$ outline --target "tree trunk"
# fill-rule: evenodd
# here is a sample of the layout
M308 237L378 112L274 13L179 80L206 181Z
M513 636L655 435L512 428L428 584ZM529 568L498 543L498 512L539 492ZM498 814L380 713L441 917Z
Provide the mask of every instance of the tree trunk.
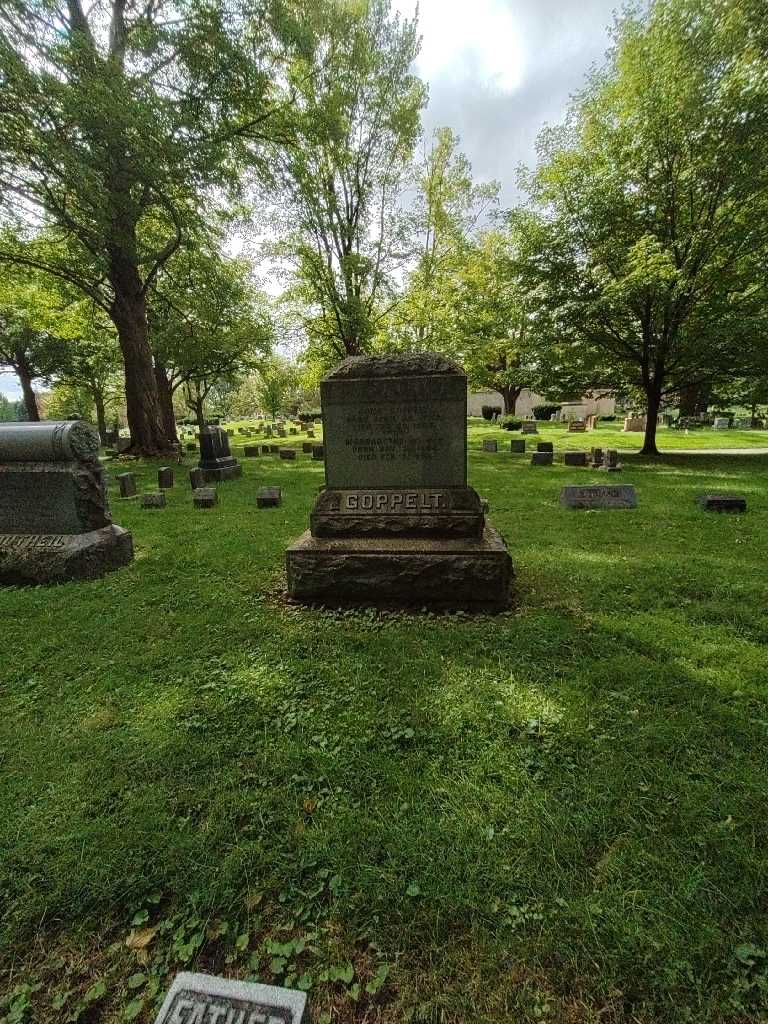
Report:
M15 353L15 361L14 365L22 390L26 416L28 421L36 422L40 421L39 410L36 397L32 385L32 379L29 363L23 350L19 349Z
M100 387L96 386L91 388L96 412L97 426L102 446L106 444L106 440L107 426L106 422L104 396Z
M502 386L498 388L503 400L504 406L504 415L515 415L516 403L523 388L517 388L510 386Z
M116 327L124 363L127 416L131 439L131 452L151 456L169 451L170 445L163 426L151 351L148 340L146 304L137 267L130 261L113 252L110 278L114 291L111 315Z
M154 369L163 425L166 436L169 441L177 442L178 440L173 403L173 393L165 365L155 357Z
M640 454L656 456L660 454L656 445L657 422L661 403L661 388L653 382L646 387L647 404L646 423L644 442Z

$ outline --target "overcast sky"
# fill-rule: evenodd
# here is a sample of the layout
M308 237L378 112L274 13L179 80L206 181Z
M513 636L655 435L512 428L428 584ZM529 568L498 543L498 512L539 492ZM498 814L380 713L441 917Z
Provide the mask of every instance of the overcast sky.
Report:
M497 179L502 185L502 205L511 206L516 198L516 168L520 163L534 164L536 135L545 123L555 124L563 118L571 94L579 88L592 63L601 63L608 45L614 9L621 6L620 0L419 0L422 49L417 65L418 74L429 84L430 97L424 120L426 130L448 125L461 137L463 150L472 163L474 175L479 180ZM416 0L393 0L394 7L412 17Z
M536 134L545 123L557 123L564 115L570 95L579 88L592 63L601 62L609 43L608 32L618 0L420 0L420 29L423 39L417 71L429 85L430 97L424 120L427 133L436 127L449 126L462 138L462 148L471 161L476 180L498 179L502 185L501 205L510 206L516 200L515 175L519 163L533 164ZM4 374L0 376L0 391L15 399L20 393L14 376ZM395 7L408 16L414 15L415 0L392 0Z

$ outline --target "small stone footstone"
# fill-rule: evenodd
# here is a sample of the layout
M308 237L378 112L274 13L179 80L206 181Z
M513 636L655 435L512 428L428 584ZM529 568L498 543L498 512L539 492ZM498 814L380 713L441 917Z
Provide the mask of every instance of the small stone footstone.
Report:
M569 466L587 466L587 452L565 452L563 458L564 465Z
M542 452L538 451L533 453L532 452L531 463L532 466L549 466L553 465L553 459L554 457L553 452Z
M84 421L0 422L0 584L43 584L71 580L95 579L130 562L133 557L131 533L112 523L108 502L106 474L98 458L100 439L97 431ZM121 482L121 492L127 493L135 483L132 474L123 474L132 479Z
M311 454L313 449L312 443L308 441L302 443L302 452L305 454Z
M697 497L697 501L705 510L712 511L734 513L746 512L747 507L746 499L740 496L732 495L721 495L710 494Z
M190 485L193 491L203 486L205 484L203 471L198 467L191 469L189 475Z
M312 454L313 460L318 461L324 460L324 445L312 445Z
M174 487L174 472L172 467L163 467L158 470L158 488L163 489L170 489Z
M206 509L214 507L218 502L217 490L213 487L198 487L193 492L193 507Z
M552 442L546 442L542 441L537 443L537 452L545 452L554 453L554 446Z
M637 498L634 486L625 484L614 486L569 485L563 488L560 497L560 503L565 507L577 509L620 509L637 507Z
M296 461L296 449L292 448L283 448L279 450L279 455L281 460L290 461Z
M155 1020L155 1024L310 1024L306 992L251 982L236 981L199 973L183 972L176 976Z
M483 451L488 452L496 453L498 450L498 444L496 440L491 439L487 439L483 441Z
M286 550L288 593L297 600L335 604L342 602L367 605L500 609L508 607L513 570L506 544L486 518L478 493L467 485L467 380L465 372L438 353L349 357L321 381L326 486L319 492L310 516L310 528Z
M157 492L152 492L141 495L140 502L142 508L151 509L162 508L166 508L166 494L162 491Z
M521 429L521 433L524 435L533 435L538 433L537 426L535 422L523 422Z
M510 449L511 453L516 454L521 454L526 452L526 440L513 439L510 443Z
M281 488L271 486L260 488L257 492L256 501L259 508L279 507L281 504Z
M136 496L137 492L136 480L134 474L130 473L123 473L116 476L120 489L120 498L128 498Z

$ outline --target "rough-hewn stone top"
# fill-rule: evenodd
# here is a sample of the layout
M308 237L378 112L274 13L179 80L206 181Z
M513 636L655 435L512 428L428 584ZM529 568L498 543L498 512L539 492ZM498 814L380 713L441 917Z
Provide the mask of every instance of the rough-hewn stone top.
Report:
M346 359L326 375L324 380L375 378L387 378L446 375L465 376L464 370L459 366L439 353L430 352L354 356Z
M84 421L42 421L29 423L10 422L0 424L0 462L50 462L73 461L90 462L98 458L99 436L94 427Z

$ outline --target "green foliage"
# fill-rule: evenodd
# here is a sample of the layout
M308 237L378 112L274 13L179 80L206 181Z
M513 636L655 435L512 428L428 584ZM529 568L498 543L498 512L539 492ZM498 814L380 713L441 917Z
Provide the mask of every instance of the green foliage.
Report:
M419 47L414 24L391 14L389 0L354 3L332 0L322 4L286 3L296 18L298 43L288 74L293 110L291 126L295 141L274 154L276 221L283 238L272 250L292 268L294 284L288 296L301 316L308 339L326 364L368 349L391 293L393 271L402 260L404 221L397 208L404 177L419 130L420 111L426 99L425 89L410 69Z
M714 4L698 0L657 0L645 15L626 14L618 23L615 46L605 69L592 77L562 128L545 131L540 140L541 165L527 184L547 216L542 243L529 259L530 276L548 333L549 375L566 386L642 387L650 410L647 450L653 452L656 415L662 398L693 384L732 379L758 363L766 328L766 279L762 267L768 248L768 169L762 151L768 124L768 60L755 42L760 32L757 5L729 0Z
M535 419L540 421L545 420L549 420L552 415L560 411L563 406L556 404L542 404L533 407L532 411Z
M295 367L285 359L274 356L268 360L263 361L259 367L256 390L262 409L271 415L273 419L280 413L287 411L286 406L298 383L298 375Z
M499 406L484 405L481 408L482 415L485 420L490 421L496 416L500 416L502 412L502 408Z

